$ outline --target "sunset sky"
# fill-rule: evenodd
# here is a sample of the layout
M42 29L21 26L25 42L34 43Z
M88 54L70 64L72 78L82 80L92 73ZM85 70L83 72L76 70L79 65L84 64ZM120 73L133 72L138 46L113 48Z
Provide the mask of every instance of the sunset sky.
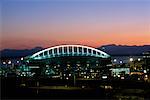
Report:
M1 49L9 48L14 49L28 49L33 48L37 46L48 47L61 44L82 44L95 47L98 47L102 45L110 44L133 45L150 45L150 0L1 0L0 16L1 30L0 32L1 42Z

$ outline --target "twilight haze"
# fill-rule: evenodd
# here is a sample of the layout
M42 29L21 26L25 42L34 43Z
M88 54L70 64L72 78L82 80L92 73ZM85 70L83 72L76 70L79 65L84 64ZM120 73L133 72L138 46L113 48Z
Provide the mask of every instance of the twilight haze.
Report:
M1 49L9 48L18 49L32 48L36 46L49 47L54 45L63 44L83 44L95 47L102 45L110 44L133 45L150 45L150 0L1 0L1 14L0 18L2 22L1 27L2 30L0 35L1 39Z

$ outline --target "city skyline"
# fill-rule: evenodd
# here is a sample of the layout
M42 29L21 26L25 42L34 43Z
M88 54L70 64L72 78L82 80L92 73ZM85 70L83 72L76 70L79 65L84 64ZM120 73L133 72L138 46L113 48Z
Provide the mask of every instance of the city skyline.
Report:
M0 17L2 24L1 23L2 28L1 35L1 49L9 48L16 49L20 49L33 48L37 46L48 47L56 45L65 44L81 44L88 45L93 47L97 47L103 45L109 44L130 45L150 45L150 13L148 13L150 10L150 1L146 0L126 0L121 1L117 0L91 0L87 1L83 0L71 0L73 1L65 0L6 0L2 0L1 3L2 6L1 9L2 12Z

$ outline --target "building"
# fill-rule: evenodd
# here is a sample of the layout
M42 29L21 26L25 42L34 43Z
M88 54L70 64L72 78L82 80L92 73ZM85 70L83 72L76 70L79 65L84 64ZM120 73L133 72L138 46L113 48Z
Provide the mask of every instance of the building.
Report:
M74 79L75 76L77 80L78 79L101 79L104 74L107 75L109 75L109 69L111 69L107 65L111 64L111 60L110 55L109 55L106 53L97 49L91 47L80 45L59 45L61 46L56 46L45 49L34 54L25 58L24 60L25 64L23 65L21 69L23 69L21 73L19 74L22 76L27 76L44 77L55 78L68 80L70 79Z
M143 66L145 71L149 74L150 74L150 51L146 51L148 52L144 52L143 55L144 65Z

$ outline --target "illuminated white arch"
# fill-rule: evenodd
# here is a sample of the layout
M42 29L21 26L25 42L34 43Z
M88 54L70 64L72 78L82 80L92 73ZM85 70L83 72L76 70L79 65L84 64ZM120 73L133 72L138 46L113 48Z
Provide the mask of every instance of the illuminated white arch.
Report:
M40 51L36 53L29 57L36 60L37 59L44 59L56 57L69 56L91 56L104 58L108 58L111 56L106 53L100 50L96 49L95 48L81 45L58 45L60 46L56 46L45 49Z

